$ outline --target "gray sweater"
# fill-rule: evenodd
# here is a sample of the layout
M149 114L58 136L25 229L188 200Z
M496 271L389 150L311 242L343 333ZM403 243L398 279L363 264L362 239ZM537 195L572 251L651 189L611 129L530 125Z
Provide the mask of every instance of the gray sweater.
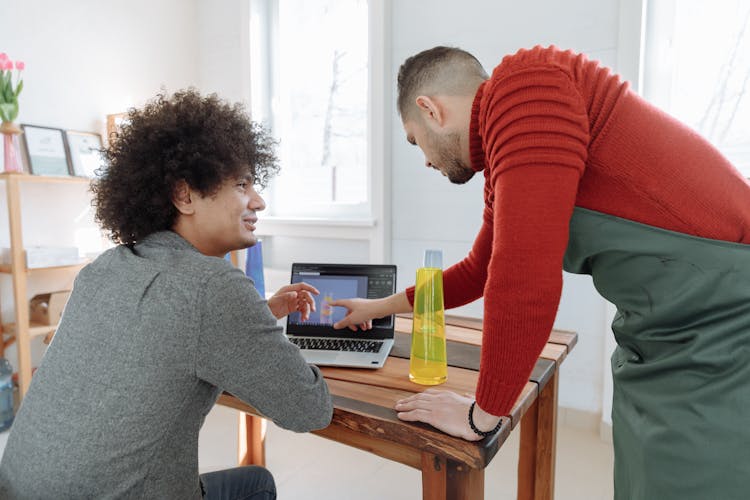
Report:
M188 499L201 497L198 473L198 434L206 416L222 390L232 393L284 428L300 432L326 427L332 417L332 405L326 383L316 367L308 367L295 346L288 342L266 304L246 276L223 259L204 256L174 232L154 233L132 249L122 246L107 251L79 273L60 325L15 419L0 467L0 498L129 498Z

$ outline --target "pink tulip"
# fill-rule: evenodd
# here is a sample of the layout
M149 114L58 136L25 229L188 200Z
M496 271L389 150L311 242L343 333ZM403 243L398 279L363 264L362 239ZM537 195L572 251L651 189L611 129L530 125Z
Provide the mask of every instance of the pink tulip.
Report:
M12 70L14 66L12 61L8 59L2 61L2 69L5 70Z
M25 63L22 61L16 61L15 64L15 68L20 71L25 69Z
M8 59L8 57L6 53L0 53L0 62L3 62Z

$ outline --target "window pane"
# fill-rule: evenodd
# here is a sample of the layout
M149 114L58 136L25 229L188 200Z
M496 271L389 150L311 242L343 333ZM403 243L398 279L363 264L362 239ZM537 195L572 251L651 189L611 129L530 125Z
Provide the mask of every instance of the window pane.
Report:
M644 96L652 102L698 131L722 151L745 175L750 176L750 62L750 3L746 0L719 0L710 2L703 0L650 0L648 4L644 80Z
M363 0L319 0L314 2L299 0L279 0L274 55L276 70L273 87L274 96L272 110L274 132L280 142L279 153L282 169L281 174L274 182L269 205L275 215L331 214L337 206L367 203L367 179L368 16L367 2Z

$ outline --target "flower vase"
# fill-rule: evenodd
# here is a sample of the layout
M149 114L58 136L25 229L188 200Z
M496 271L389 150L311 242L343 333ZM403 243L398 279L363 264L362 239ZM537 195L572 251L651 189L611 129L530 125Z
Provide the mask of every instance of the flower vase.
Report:
M3 136L4 152L4 172L14 172L19 173L23 171L21 164L19 144L18 136L23 132L18 126L11 122L3 122L0 126L0 132Z

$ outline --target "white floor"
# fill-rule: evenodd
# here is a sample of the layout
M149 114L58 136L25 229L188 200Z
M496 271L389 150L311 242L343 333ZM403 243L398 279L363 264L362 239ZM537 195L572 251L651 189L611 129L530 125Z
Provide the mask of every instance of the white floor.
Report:
M275 477L280 500L310 499L341 500L383 500L411 500L421 498L420 474L416 470L310 434L297 434L282 430L271 424L267 433L267 466ZM558 428L555 498L559 500L607 500L613 498L612 481L613 454L611 445L602 441L596 432L561 424ZM518 455L518 432L514 432L487 469L485 483L485 498L495 500L516 499L516 467ZM202 435L201 462L211 461L212 450ZM214 428L203 428L206 434L222 434L222 429L210 421L206 423ZM4 448L8 431L0 433L0 455ZM223 428L233 436L225 436L231 441L236 429ZM227 454L223 450L220 459L225 461ZM207 470L213 467L201 467Z

